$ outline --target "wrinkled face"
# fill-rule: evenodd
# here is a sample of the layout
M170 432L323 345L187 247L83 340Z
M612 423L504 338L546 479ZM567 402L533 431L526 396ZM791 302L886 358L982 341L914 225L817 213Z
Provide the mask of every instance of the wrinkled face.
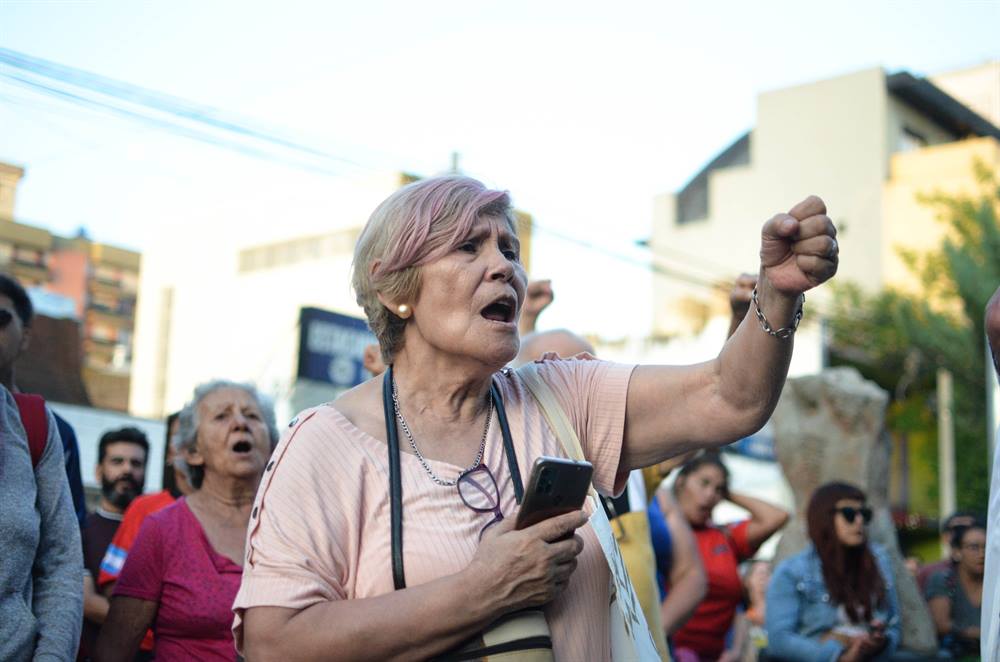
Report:
M837 501L835 505L835 511L833 515L835 535L840 543L848 547L857 547L866 543L866 524L860 510L866 505L863 501L852 499L843 499ZM848 520L842 509L853 509L854 514L853 520Z
M959 565L967 570L971 575L983 575L985 565L986 543L986 531L980 528L970 528L964 533L960 546L954 550L955 558Z
M188 463L193 466L204 465L206 480L211 472L228 478L243 479L260 478L271 451L269 434L263 415L254 397L240 388L220 388L206 395L199 404L196 449L186 451Z
M726 489L726 477L719 467L711 465L703 465L686 476L678 478L677 500L680 506L688 520L693 526L704 526L710 521L713 510L724 497Z
M30 331L24 328L21 321L16 312L13 301L5 295L0 294L0 372L6 372L10 370L20 353L26 349L30 335Z
M421 267L420 275L421 287L415 302L399 302L411 305L412 317L406 325L404 351L414 343L425 345L441 353L472 359L498 369L516 357L519 345L517 321L525 293L526 275L520 261L518 240L503 217L482 217L473 227L470 235L451 252L438 260Z
M102 487L102 495L117 508L124 510L133 499L141 493L144 484L146 461L146 451L137 444L126 441L109 443L105 448L105 455L96 468L96 476Z

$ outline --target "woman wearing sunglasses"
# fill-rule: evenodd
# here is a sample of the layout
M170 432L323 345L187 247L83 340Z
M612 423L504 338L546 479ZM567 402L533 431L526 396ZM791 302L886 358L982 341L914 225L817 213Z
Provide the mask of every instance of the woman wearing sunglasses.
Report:
M846 662L874 659L888 659L896 649L900 636L897 599L890 562L885 552L877 545L868 541L866 528L872 517L864 492L846 483L834 482L819 487L813 495L807 509L808 534L812 544L798 554L782 561L776 568L767 592L767 611L768 657L791 662L835 661Z
M566 456L518 371L504 369L519 351L518 319L527 291L515 217L508 195L463 176L447 176L418 181L397 191L374 210L355 248L353 286L379 344L387 371L324 405L305 411L293 421L268 464L252 510L241 589L234 604L236 642L250 660L353 659L424 659L465 648L462 659L481 658L502 651L531 650L532 659L607 660L611 655L609 566L585 514L576 511L515 531L514 522L532 463L540 456ZM690 367L632 366L600 361L546 360L538 363L538 377L552 389L594 468L594 486L603 494L620 494L630 470L654 464L691 448L728 443L761 427L779 396L792 352L791 334L800 313L801 293L831 278L838 264L835 231L821 200L813 197L767 222L762 232L758 319L750 314L716 360ZM598 303L581 314L600 315Z

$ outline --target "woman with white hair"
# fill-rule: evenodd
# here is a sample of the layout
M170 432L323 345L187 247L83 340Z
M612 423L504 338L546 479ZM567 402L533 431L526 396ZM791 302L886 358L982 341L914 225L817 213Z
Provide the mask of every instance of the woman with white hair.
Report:
M148 627L155 631L154 657L158 660L234 660L231 606L239 586L243 563L245 538L255 492L277 438L272 405L251 385L213 380L196 388L192 399L180 413L178 434L173 438L179 468L184 472L195 491L145 520L122 569L97 646L96 661L132 660Z
M250 660L425 659L462 649L456 660L521 650L563 661L611 658L609 566L585 512L573 512L515 531L515 516L532 463L540 456L567 456L518 371L503 369L518 354L518 316L524 300L526 279L509 195L465 177L451 176L418 181L394 193L376 209L360 236L355 252L353 284L387 364L386 371L325 405L303 412L286 432L266 470L252 512L242 586L234 605L236 642ZM621 492L629 472L694 448L724 444L754 432L766 421L780 393L792 351L791 334L801 314L801 293L831 278L837 266L835 231L821 200L812 197L764 224L756 303L761 317L748 316L715 361L686 367L621 365L603 361L546 360L536 364L538 377L552 389L594 467L594 486L605 495ZM513 620L524 627L508 638Z

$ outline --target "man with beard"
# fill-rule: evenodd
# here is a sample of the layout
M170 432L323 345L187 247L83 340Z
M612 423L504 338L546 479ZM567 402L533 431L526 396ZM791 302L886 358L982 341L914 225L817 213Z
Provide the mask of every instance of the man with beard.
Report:
M148 439L142 431L132 426L106 432L99 441L98 462L94 472L101 485L101 499L96 511L89 514L82 530L84 562L87 572L84 578L84 623L81 643L80 658L85 660L91 651L108 612L109 600L95 590L102 560L129 504L142 493L149 447Z

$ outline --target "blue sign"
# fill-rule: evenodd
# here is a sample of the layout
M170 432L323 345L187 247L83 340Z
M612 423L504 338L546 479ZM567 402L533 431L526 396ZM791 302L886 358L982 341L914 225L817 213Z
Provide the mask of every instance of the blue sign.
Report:
M769 422L757 433L739 440L725 447L725 451L764 461L776 461L773 432Z
M339 388L350 388L359 384L370 376L364 368L363 363L364 350L366 346L377 341L364 320L316 308L303 307L300 316L300 338L297 377L326 383Z

